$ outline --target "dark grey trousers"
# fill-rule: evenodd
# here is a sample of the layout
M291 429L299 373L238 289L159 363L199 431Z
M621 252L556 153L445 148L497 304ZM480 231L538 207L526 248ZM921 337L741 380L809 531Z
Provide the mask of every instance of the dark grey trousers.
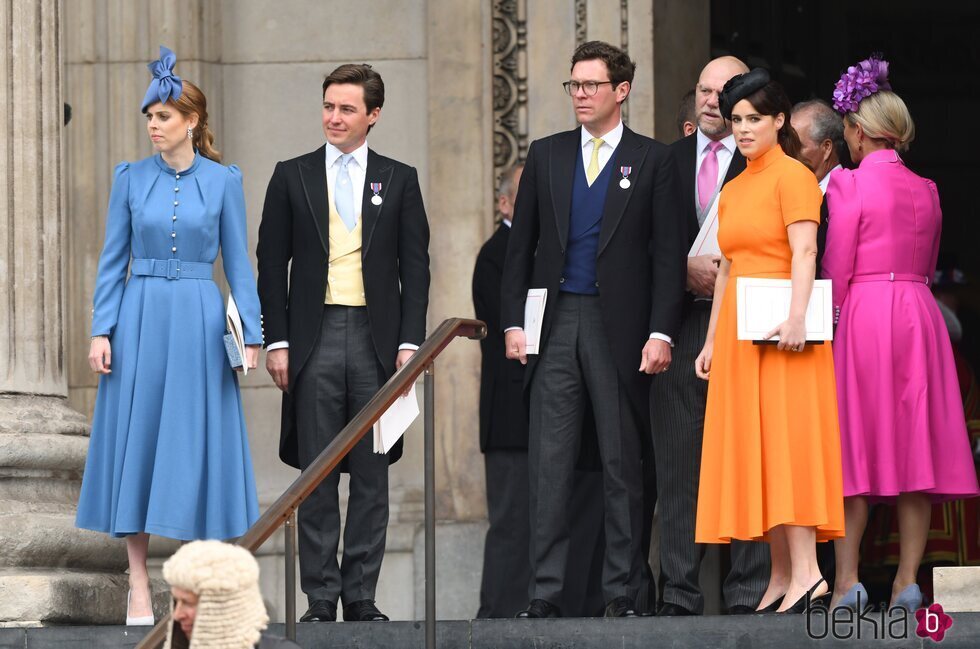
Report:
M340 470L332 472L298 509L298 528L301 586L310 601L329 600L336 603L341 596L344 604L374 598L385 546L388 517L388 456L373 453L373 439L369 432L347 456L350 475L350 493L348 502L342 563L338 566L337 555L340 533L340 512L338 494ZM294 388L300 463L304 470L374 395L384 383L383 371L377 359L371 337L366 307L325 306L319 339Z
M659 517L662 600L698 613L703 612L704 598L699 585L700 564L705 548L694 542L697 501L704 422L708 383L698 378L694 371L694 363L703 346L710 317L710 303L700 303L687 313L674 343L670 370L653 377L650 402L653 442L655 451ZM770 569L768 544L758 542L733 541L731 545L731 569L723 584L723 595L727 607L741 605L755 607L766 590Z
M620 596L636 597L638 585L639 548L641 539L641 508L640 445L637 421L613 362L597 297L560 293L548 308L555 310L551 331L544 344L531 384L529 458L532 538L531 547L532 581L529 598L561 603L569 554L569 507L581 437L586 390L593 405L603 477L604 522L606 550L603 567L602 588L606 602Z
M487 498L489 526L485 542L478 618L512 618L527 605L531 574L529 559L530 529L537 527L529 522L528 457L527 450L487 450L485 457ZM561 608L563 615L573 617L593 616L602 612L604 602L601 590L601 574L604 551L603 535L602 476L596 472L576 471L569 510L571 514L568 560L562 601L553 602Z

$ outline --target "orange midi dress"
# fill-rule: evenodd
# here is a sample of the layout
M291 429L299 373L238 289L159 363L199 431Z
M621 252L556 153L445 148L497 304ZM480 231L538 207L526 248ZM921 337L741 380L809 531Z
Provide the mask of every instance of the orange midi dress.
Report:
M731 539L767 540L769 529L782 524L816 527L818 541L844 536L841 454L832 345L806 345L804 352L782 351L773 346L737 340L736 283L739 276L791 278L791 255L786 226L805 219L819 222L822 197L815 176L803 164L785 154L778 145L747 164L747 170L725 185L720 195L718 240L723 255L732 263L717 322L706 409L696 525L697 543L728 543Z

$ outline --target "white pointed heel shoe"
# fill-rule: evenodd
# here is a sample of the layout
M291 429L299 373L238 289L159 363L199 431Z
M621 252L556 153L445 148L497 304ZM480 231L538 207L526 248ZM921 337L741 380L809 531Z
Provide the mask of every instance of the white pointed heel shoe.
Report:
M155 623L155 619L152 614L148 616L133 617L129 615L130 605L132 592L130 589L127 596L127 605L126 626L153 626ZM151 597L151 608L152 606L152 595Z

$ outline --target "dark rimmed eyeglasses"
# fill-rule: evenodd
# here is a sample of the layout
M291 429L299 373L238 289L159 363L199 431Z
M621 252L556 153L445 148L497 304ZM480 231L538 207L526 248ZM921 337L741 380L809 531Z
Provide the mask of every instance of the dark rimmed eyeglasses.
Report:
M613 85L613 81L586 81L582 82L572 81L565 81L562 85L568 95L573 96L582 88L587 96L594 96L598 91L600 85L607 84Z

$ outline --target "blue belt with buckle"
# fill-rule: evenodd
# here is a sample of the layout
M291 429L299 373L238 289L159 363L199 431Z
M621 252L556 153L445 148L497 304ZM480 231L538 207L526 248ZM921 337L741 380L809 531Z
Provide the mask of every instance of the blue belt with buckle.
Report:
M174 259L163 260L142 258L132 260L130 270L132 276L144 276L159 277L173 280L186 279L212 279L213 273L213 264L205 262L191 262Z

